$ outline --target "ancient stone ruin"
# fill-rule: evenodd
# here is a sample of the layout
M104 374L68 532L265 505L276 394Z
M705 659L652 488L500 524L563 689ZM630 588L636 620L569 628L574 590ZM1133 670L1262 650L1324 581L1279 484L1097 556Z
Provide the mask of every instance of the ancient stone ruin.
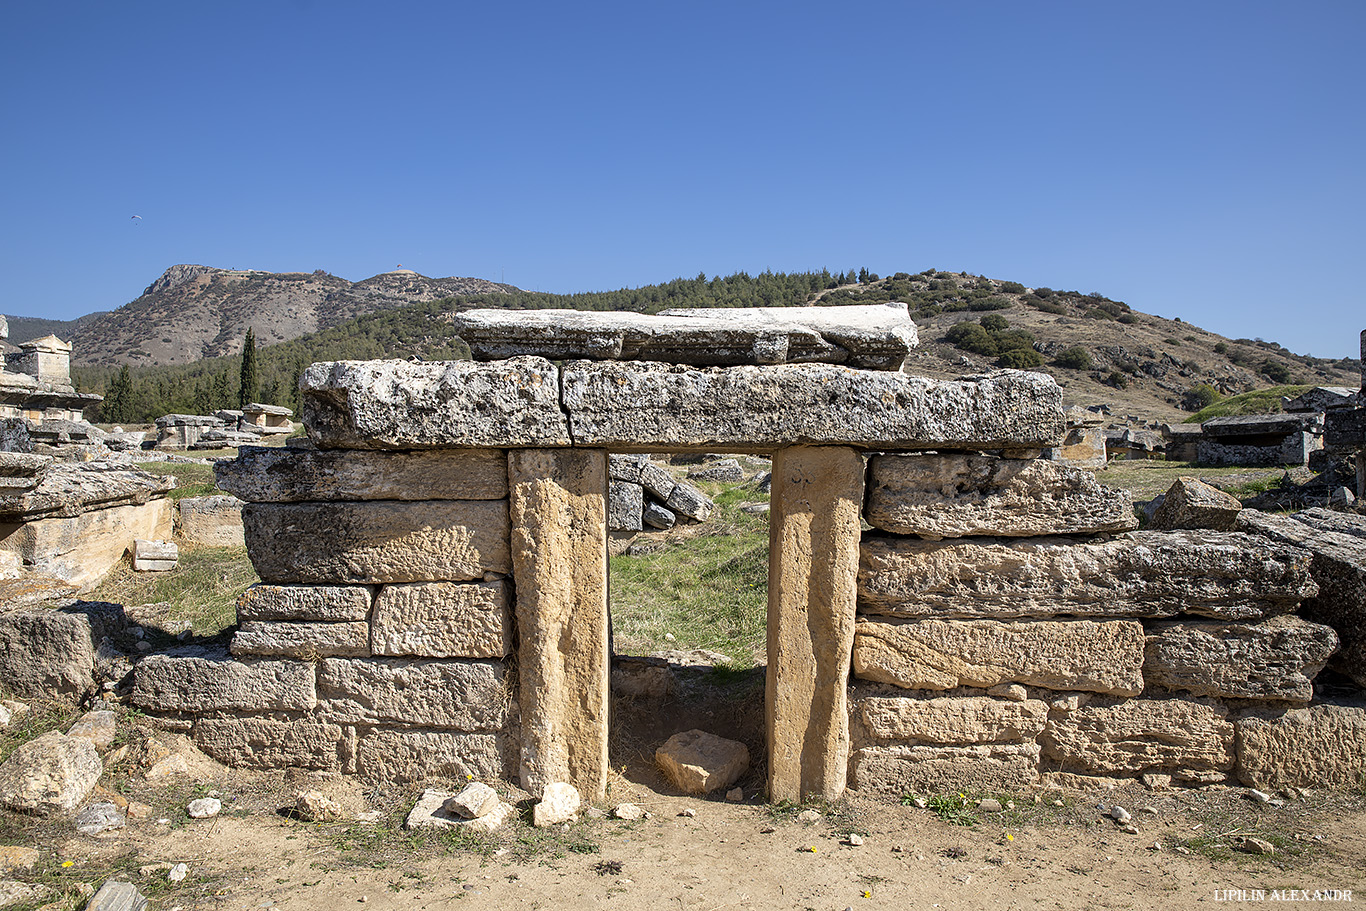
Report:
M887 346L910 345L914 334L882 331L874 369L792 360L795 341L841 362L874 345L846 326L839 345L819 333L777 335L738 316L736 326L711 326L711 347L747 363L711 366L611 360L638 343L597 323L567 338L538 323L527 344L566 362L487 341L488 362L339 362L312 365L302 377L302 417L316 449L249 449L219 468L219 484L242 499L246 546L262 582L243 595L230 654L196 649L144 658L135 672L132 701L233 766L326 769L385 781L506 777L536 795L560 782L601 800L607 779L611 657L607 565L612 454L695 452L772 454L765 736L769 800L837 797L847 786L891 793L1144 777L1148 782L1351 785L1366 768L1366 709L1316 698L1313 679L1343 646L1341 670L1363 685L1362 562L1351 564L1350 540L1325 558L1298 530L1239 516L1238 530L1138 530L1128 495L1099 486L1091 472L1041 457L1064 446L1068 426L1057 385L1046 375L1010 370L943 383L901 373ZM649 353L709 349L693 326L671 340L668 316L639 327ZM1321 605L1328 585L1356 606Z

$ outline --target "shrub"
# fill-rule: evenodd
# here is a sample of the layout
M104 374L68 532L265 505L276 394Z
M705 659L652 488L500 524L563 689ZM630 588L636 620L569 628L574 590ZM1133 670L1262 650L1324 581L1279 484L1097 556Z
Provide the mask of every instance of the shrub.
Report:
M1198 412L1220 400L1223 396L1215 389L1207 384L1199 384L1190 388L1183 394L1182 407L1186 410L1192 412Z
M997 366L1014 369L1028 369L1042 365L1043 359L1039 353L1031 348L1013 348L1002 353L996 362Z
M1063 305L1044 300L1032 295L1027 295L1021 299L1027 305L1042 312L1053 314L1063 314L1067 311Z
M1226 343L1220 342L1214 345L1213 350L1217 353L1222 355L1227 353L1229 349Z
M992 333L992 338L1000 352L1015 349L1032 348L1035 342L1035 336L1026 330L1015 329Z
M1128 325L1137 323L1137 318L1133 313L1129 312L1122 315L1117 318L1118 322Z
M945 340L957 348L988 356L992 356L998 353L998 347L992 335L978 323L972 322L961 322L952 327L945 336Z
M1055 292L1051 288L1045 287L1034 288L1033 294L1038 297L1045 300L1054 296Z
M1022 294L1026 291L1025 286L1018 282L1010 281L1004 281L1000 283L999 291L1006 293Z
M1116 370L1111 372L1105 381L1106 384L1117 389L1125 389L1129 385L1130 381L1126 375Z
M972 311L987 311L1008 309L1014 305L1010 301L1000 297L993 296L971 301L966 308Z
M1060 353L1054 361L1054 365L1068 369L1082 370L1089 369L1092 365L1092 361L1087 351L1079 346L1075 346Z
M1260 370L1261 373L1273 382L1280 384L1285 384L1289 382L1291 378L1291 373L1288 367L1279 362L1268 359L1262 363Z
M1182 342L1180 340L1173 337L1168 337L1164 339L1164 343L1173 346L1181 346Z
M998 314L993 313L980 318L979 323L982 327L990 332L999 332L1010 328L1007 320Z
M1097 308L1092 308L1085 311L1082 315L1086 318L1108 320L1115 320L1116 318L1113 314L1105 310Z

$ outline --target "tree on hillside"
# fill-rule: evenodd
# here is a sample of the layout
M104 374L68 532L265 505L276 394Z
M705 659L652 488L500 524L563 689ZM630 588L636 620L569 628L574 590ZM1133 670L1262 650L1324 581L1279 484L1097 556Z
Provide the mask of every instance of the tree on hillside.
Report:
M125 364L118 374L107 384L100 410L103 420L108 423L119 424L127 422L131 419L132 399L133 391L129 367Z
M240 372L239 400L238 404L239 408L258 400L259 394L259 378L258 373L256 344L253 330L248 328L244 342Z

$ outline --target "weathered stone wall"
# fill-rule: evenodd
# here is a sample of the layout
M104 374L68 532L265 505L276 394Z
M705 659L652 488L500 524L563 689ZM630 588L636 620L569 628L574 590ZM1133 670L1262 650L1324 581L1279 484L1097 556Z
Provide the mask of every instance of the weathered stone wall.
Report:
M1099 486L1092 472L1033 456L1058 449L1066 431L1059 389L1044 375L1008 372L947 383L823 364L723 367L551 361L527 356L479 364L346 363L313 365L303 377L303 418L318 450L250 450L219 468L219 484L242 500L246 547L264 583L243 595L230 654L189 653L148 658L137 670L133 699L226 762L257 767L300 766L400 781L471 775L514 779L535 793L561 780L598 799L606 786L609 670L606 559L611 485L668 486L645 458L608 458L608 450L773 452L767 695L769 797L836 797L847 787L894 792L1144 776L1193 783L1230 780L1293 783L1326 767L1322 759L1266 757L1297 738L1365 747L1366 725L1353 710L1321 711L1312 682L1339 644L1326 607L1313 621L1296 615L1301 601L1320 596L1319 554L1286 534L1227 528L1139 531L1128 495ZM1338 623L1348 636L1361 611Z

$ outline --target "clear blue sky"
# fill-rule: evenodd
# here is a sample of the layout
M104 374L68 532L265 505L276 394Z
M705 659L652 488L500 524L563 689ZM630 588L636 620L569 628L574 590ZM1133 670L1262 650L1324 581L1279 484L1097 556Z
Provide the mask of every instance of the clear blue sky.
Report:
M66 318L126 304L172 263L284 271L326 270L355 281L400 265L433 276L476 276L552 292L607 290L708 273L867 268L882 274L935 267L1111 296L1144 311L1181 318L1232 337L1262 337L1319 357L1355 356L1366 319L1366 2L1339 2L756 2L620 3L62 2L0 4L0 102L3 106L0 313Z

